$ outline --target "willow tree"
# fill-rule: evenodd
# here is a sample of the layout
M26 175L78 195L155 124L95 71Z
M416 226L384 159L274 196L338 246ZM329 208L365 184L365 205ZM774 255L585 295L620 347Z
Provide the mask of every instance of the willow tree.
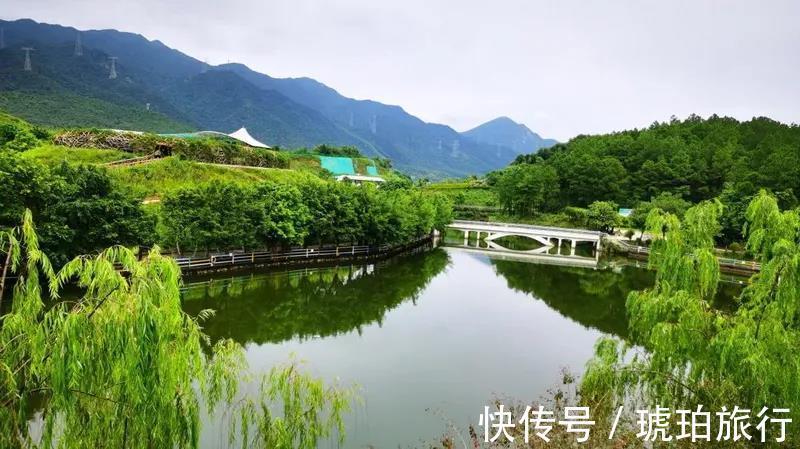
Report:
M597 412L608 412L626 400L635 399L650 407L657 405L675 408L693 409L699 404L712 411L738 406L758 412L763 406L791 408L796 423L800 406L800 360L796 356L800 343L800 220L797 211L780 211L774 198L763 191L750 203L747 212L748 248L761 262L761 271L752 277L741 295L739 308L733 313L716 310L711 305L719 279L719 264L713 252L713 240L719 229L718 220L722 211L719 202L706 202L689 209L682 221L674 215L657 210L651 211L647 221L648 230L655 238L649 264L658 271L653 289L631 293L626 304L633 341L645 348L630 354L630 347L612 339L603 339L598 343L596 356L590 363L582 383L584 399L597 405Z
M197 448L203 411L230 414L235 431L233 441L241 441L244 447L311 448L338 428L341 439L342 415L349 405L350 391L326 386L299 371L294 365L276 369L260 380L261 393L252 397L239 392L239 383L249 376L241 347L229 340L219 341L206 357L204 347L207 343L199 322L213 313L205 310L197 319L182 312L179 293L180 273L176 263L155 250L140 260L132 250L114 246L94 256L77 257L56 273L39 247L30 212L26 213L21 226L3 234L10 271L18 276L11 297L11 308L0 324L0 447L88 448L101 447L144 448ZM82 293L76 300L60 300L59 293L66 284L77 285Z

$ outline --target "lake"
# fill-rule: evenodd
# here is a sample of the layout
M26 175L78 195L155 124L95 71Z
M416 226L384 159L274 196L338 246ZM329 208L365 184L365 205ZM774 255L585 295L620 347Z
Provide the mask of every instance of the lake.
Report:
M231 338L244 345L251 368L264 371L294 359L305 361L305 368L328 381L358 385L363 402L348 418L346 447L364 448L422 447L444 434L450 422L462 429L476 422L484 407L496 397L530 401L538 399L560 383L562 368L579 375L593 352L594 344L601 335L628 336L624 302L629 291L651 287L654 273L625 263L598 262L592 255L578 259L513 251L482 250L458 245L370 264L253 273L187 279L184 307L192 315L209 308L218 312L203 325L212 339ZM201 445L206 448L226 447L227 437L219 422L205 426Z

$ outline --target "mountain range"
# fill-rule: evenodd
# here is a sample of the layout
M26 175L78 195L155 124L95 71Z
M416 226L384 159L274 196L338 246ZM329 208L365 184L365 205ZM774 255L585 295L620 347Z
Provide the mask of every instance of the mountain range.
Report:
M207 129L229 132L244 126L257 138L269 144L291 149L326 144L356 146L366 155L391 159L395 167L412 175L434 178L480 174L505 166L518 154L532 152L555 143L504 117L494 120L461 134L449 126L425 122L397 106L345 97L332 88L310 78L275 78L255 71L242 64L209 65L161 43L136 34L111 30L78 31L74 28L22 19L14 21L0 21L4 39L0 54L0 108L36 123L51 126L85 126L133 129L156 132L172 132ZM24 71L23 47L31 47L31 71ZM111 80L112 58L117 77Z
M543 138L523 124L518 123L507 117L499 117L462 133L463 136L470 138L479 143L499 145L504 146L511 149L518 154L527 154L542 148L550 147L558 143L556 140Z

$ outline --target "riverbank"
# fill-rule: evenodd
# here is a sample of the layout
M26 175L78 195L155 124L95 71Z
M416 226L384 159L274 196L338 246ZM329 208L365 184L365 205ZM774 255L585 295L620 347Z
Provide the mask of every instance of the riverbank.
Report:
M334 261L362 261L366 262L379 260L424 248L433 243L433 235L428 235L402 244L392 245L376 245L326 246L295 248L284 251L263 250L246 252L240 251L207 254L200 256L193 256L171 255L184 273L200 274L234 270L241 268L300 267L318 265Z
M717 256L721 271L733 274L748 276L760 271L761 264L752 260L744 260L721 257ZM629 258L640 260L648 260L651 248L631 244L622 240L616 239L606 239L606 241L615 243L618 245L605 245L606 249L610 247L625 254Z

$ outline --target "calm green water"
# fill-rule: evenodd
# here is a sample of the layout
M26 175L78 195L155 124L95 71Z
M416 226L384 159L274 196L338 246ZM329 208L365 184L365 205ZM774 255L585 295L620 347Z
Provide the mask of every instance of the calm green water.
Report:
M307 369L327 379L360 386L365 405L349 416L347 447L420 447L444 433L447 420L463 427L475 423L483 406L496 397L536 400L558 383L562 367L580 373L591 356L595 342L603 333L626 337L625 297L629 291L651 286L653 274L633 266L599 269L550 265L563 261L541 260L463 248L441 248L379 264L254 274L209 280L190 279L185 294L185 308L191 315L210 307L218 312L204 327L213 339L232 338L244 345L251 367L265 370L294 356L307 362ZM226 438L215 425L207 426L203 447L225 447Z

